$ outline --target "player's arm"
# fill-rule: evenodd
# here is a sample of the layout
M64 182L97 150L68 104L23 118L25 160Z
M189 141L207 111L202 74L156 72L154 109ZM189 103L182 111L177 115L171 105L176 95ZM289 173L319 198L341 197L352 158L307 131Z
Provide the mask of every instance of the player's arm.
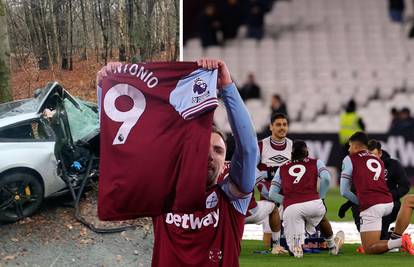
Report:
M410 189L410 183L408 179L407 175L403 167L399 161L397 160L393 160L394 169L395 169L394 173L394 177L391 178L395 181L396 185L391 191L394 200L396 200L402 198L403 196L407 194Z
M318 176L320 180L320 186L319 190L320 198L323 199L326 197L326 193L328 192L329 188L330 181L331 177L329 170L327 169L325 164L322 160L318 159L317 162Z
M258 149L259 149L257 154L256 163L257 166L255 172L256 170L256 179L255 183L256 185L261 181L267 178L267 172L262 170L258 167L260 163L261 158L260 151L260 141L258 144Z
M269 193L264 184L264 181L267 177L267 173L262 172L257 169L256 170L256 180L255 184L260 194L263 198L268 199L268 197Z
M261 171L260 170L256 168L256 178L255 183L256 185L263 180L266 179L267 175L267 172Z
M221 95L226 108L229 120L235 141L235 150L230 165L230 171L229 188L230 198L241 198L252 192L255 183L256 173L257 143L256 135L249 115L245 106L234 84L232 83L223 89Z
M280 171L280 167L276 172L274 178L272 179L271 186L269 192L269 199L275 202L279 203L283 203L283 199L284 199L283 195L279 194L281 187L281 182Z
M225 179L221 187L226 194L233 202L233 206L240 212L244 214L247 210L248 204L254 187L256 175L256 167L258 154L257 139L255 131L249 114L241 98L235 85L232 81L229 71L226 65L223 61L218 60L202 59L197 62L199 66L209 69L213 69L218 68L218 82L217 87L221 92L221 96L225 106L235 141L235 150L230 165L229 179Z
M340 189L341 195L352 202L357 205L359 205L359 202L355 194L351 192L352 175L353 167L352 162L349 156L347 156L343 161L343 163L340 181Z

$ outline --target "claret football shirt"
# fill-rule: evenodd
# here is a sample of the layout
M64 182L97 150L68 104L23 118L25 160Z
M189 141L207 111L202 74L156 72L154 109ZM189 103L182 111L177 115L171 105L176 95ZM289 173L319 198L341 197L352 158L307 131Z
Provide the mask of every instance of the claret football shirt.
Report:
M374 205L393 202L392 196L386 183L385 176L385 169L384 164L381 159L377 158L376 156L365 150L345 157L343 161L343 168L341 174L341 179L343 178L351 180L356 192L359 203L359 208L360 212L365 210Z
M100 138L100 175L98 199L98 215L101 220L120 220L146 216L155 216L169 212L191 212L205 208L205 189L207 173L207 165L213 115L213 111L218 104L216 88L217 80L217 70L211 71L198 68L194 62L126 64L119 67L111 74L104 78L98 95L99 99L101 128Z

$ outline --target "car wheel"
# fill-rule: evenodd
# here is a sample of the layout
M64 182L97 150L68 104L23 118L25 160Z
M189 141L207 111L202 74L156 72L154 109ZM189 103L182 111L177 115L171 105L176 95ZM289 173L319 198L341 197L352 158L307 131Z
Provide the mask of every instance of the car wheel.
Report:
M31 215L38 210L43 200L43 187L39 180L31 174L22 172L17 172L4 175L5 176L0 177L0 222L8 222L6 223L15 222Z

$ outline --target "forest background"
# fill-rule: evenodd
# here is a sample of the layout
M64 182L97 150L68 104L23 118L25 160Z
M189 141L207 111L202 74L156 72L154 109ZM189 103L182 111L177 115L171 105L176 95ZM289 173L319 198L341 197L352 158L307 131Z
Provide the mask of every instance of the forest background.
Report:
M0 103L20 99L32 97L35 89L43 87L50 81L57 81L73 95L92 101L96 100L96 86L95 82L96 72L109 61L137 62L150 61L174 61L179 59L179 0L0 0Z

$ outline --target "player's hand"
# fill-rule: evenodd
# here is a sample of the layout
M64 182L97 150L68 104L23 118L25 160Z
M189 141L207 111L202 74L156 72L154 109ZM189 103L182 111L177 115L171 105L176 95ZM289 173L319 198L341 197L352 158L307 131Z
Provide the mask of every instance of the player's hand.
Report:
M220 90L224 89L226 86L232 83L232 80L228 68L224 62L220 60L210 59L199 59L201 60L197 60L197 62L198 66L209 70L218 69L218 73L217 88Z
M102 67L100 71L97 72L96 83L96 85L100 85L104 77L105 77L110 73L114 71L118 66L122 65L122 63L120 62L108 62L106 66Z
M339 209L338 213L338 217L342 219L343 218L344 218L346 213L348 209L352 207L353 203L350 201L348 201L341 205L341 207Z

